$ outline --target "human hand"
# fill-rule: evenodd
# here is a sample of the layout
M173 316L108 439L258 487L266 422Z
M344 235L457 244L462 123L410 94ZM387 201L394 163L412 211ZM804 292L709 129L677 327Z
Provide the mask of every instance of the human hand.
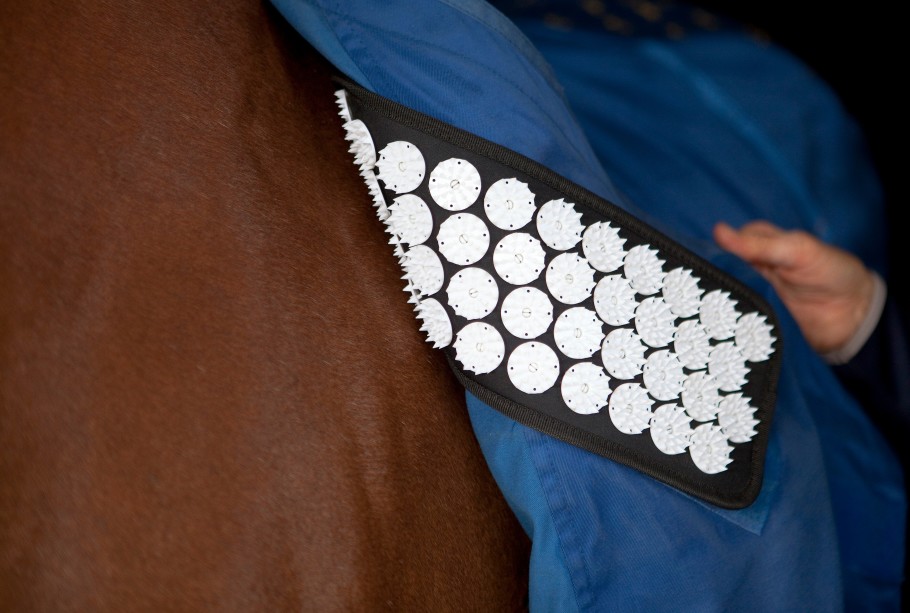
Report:
M874 275L858 258L844 250L827 244L803 231L785 231L765 221L753 221L736 230L722 221L714 226L714 238L719 246L746 261L771 283L799 326L810 345L819 353L828 353L842 348L857 332L872 304L874 288Z

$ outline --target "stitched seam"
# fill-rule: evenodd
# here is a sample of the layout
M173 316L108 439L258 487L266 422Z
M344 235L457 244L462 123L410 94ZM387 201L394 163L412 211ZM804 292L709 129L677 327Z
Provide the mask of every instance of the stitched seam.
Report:
M550 497L547 490L544 486L539 470L535 461L535 456L534 451L535 443L528 437L533 436L532 432L524 431L522 434L526 443L536 478L546 500L546 508L549 521L553 526L556 537L563 560L563 564L570 580L577 609L581 611L579 592L579 588L576 584L576 580L573 573L569 567L566 545L558 528L557 523L554 517L553 508ZM587 567L582 559L582 565L586 581L590 584L592 579L588 576ZM553 470L552 462L547 455L548 464L550 464L549 469Z

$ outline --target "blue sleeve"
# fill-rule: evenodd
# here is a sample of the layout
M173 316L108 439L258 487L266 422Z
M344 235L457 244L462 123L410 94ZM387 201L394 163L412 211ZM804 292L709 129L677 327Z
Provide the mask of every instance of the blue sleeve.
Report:
M834 367L834 371L839 380L860 403L884 433L902 459L906 472L910 455L906 442L910 436L910 342L906 309L889 295L877 327L859 353L848 363Z

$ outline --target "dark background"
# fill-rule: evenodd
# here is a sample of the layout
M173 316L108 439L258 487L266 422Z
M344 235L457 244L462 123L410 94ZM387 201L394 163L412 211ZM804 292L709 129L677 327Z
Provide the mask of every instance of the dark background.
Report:
M869 3L845 3L850 9L836 8L838 4L774 0L708 1L697 2L706 9L734 18L762 30L776 43L788 49L808 64L836 91L849 113L853 115L862 127L885 190L886 206L889 215L887 239L891 266L889 292L904 305L908 304L908 290L902 282L902 270L897 253L898 241L910 239L897 222L897 213L907 200L907 191L898 159L904 156L899 140L903 138L908 97L901 86L909 70L897 68L903 64L899 57L906 57L906 43L902 38L905 21L893 12L901 4Z

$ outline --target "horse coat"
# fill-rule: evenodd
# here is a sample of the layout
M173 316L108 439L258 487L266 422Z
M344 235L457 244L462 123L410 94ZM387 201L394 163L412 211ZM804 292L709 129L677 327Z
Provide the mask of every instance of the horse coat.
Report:
M530 608L541 611L898 610L905 502L900 470L883 439L806 342L772 290L753 270L717 249L710 241L710 228L721 218L737 225L755 217L806 230L861 255L871 267L882 266L882 246L870 239L882 231L880 193L856 130L828 90L790 56L731 27L693 29L681 38L616 35L605 16L580 15L572 21L531 11L516 15L514 22L484 2L464 1L368 3L274 0L290 23L345 75L370 91L522 154L651 224L761 294L779 313L783 358L760 493L753 503L739 511L719 508L624 466L517 423L468 393L467 403L474 428L493 475L532 541Z

